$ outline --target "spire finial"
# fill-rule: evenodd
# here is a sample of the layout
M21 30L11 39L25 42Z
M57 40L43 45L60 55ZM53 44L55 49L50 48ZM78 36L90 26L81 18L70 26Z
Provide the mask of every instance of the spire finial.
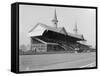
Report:
M76 35L78 33L77 24L77 22L75 22L75 28L73 30L75 33Z
M55 15L54 19L57 20L56 9L55 10Z
M58 19L57 21L57 19L56 8L54 14L54 19L52 21L54 25L55 28L57 28Z

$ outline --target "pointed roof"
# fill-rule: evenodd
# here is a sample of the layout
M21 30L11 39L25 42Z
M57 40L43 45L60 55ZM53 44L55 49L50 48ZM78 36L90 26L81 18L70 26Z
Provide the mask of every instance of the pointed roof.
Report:
M54 25L55 28L57 28L58 19L57 19L56 8L54 14L54 19L52 19L52 21Z
M77 21L75 24L75 28L73 30L75 33L76 35L78 32L77 25Z
M59 32L66 35L67 33L65 28L64 27L60 27L60 31Z
M52 21L56 23L58 22L56 11L56 8L54 14L54 19Z
M29 33L35 30L35 28L38 28L36 27L41 26L41 28L45 28L43 29L49 30L63 34L65 34L66 30L64 30L64 27L61 27L55 28L42 23L37 23L29 32ZM62 31L64 32L61 32Z
M55 8L55 13L54 18L57 22L58 20L57 19L56 10Z

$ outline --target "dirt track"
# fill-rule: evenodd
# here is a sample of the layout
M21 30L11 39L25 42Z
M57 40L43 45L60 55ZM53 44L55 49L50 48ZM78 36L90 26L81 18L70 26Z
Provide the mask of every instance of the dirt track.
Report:
M19 59L20 65L20 71L27 71L40 70L55 69L62 69L67 68L65 69L72 68L80 68L87 65L94 63L93 67L94 65L95 67L95 62L96 58L95 60L96 57L95 52L93 53L79 53L75 54L75 53L70 54L72 53L68 54L67 53L61 54L50 54L36 55L22 55L18 58L21 58Z

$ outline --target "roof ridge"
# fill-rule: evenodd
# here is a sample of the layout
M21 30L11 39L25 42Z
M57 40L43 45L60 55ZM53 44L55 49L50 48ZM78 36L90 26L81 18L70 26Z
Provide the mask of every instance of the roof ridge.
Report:
M64 35L68 35L76 38L75 38L84 39L82 38L82 35L79 35L79 34L74 34L66 31L65 27L58 27L58 28L55 28L47 25L45 24L40 22L37 23L35 26L29 31L29 33L32 32L37 26L40 26L46 29L45 30L50 30L54 32L56 32ZM62 30L63 32L61 32ZM65 32L65 33L64 33Z

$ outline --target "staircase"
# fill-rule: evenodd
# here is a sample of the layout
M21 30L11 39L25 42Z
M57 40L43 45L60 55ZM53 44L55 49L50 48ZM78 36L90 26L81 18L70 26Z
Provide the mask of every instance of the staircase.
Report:
M65 49L65 51L73 51L74 49L70 46L69 46L66 44L63 43L59 45L61 46L61 47Z

